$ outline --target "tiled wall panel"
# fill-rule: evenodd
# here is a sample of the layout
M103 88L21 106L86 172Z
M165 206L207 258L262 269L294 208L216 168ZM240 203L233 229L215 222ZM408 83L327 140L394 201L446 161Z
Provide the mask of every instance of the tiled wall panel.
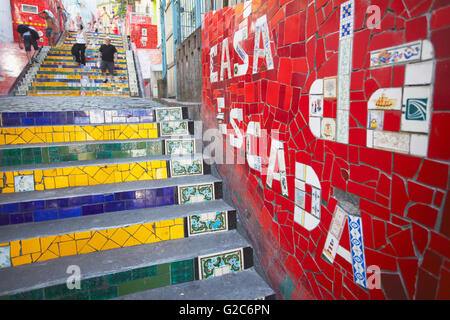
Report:
M243 222L251 237L270 281L280 297L296 299L449 299L450 247L449 165L450 159L448 114L450 102L448 93L450 52L447 37L450 27L447 15L450 5L444 1L346 1L254 0L206 14L202 30L203 65L202 116L206 128L216 128L223 134L226 159L219 159L218 168L238 208L244 213ZM299 174L296 169L311 167L311 175ZM381 288L374 287L374 277L379 276ZM234 163L224 161L234 157Z

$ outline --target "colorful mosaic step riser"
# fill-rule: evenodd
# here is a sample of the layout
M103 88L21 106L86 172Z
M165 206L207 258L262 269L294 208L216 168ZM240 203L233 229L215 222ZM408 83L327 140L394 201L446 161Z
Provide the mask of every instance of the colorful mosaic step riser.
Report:
M73 81L61 83L62 82L38 82L34 81L29 91L38 90L69 90L73 91L80 90L86 90L91 91L95 90L110 91L122 91L126 92L129 91L129 87L128 83L124 83L112 82L114 83L91 82L84 80L79 81Z
M37 74L36 75L35 81L39 81L42 79L53 80L51 79L58 80L79 80L84 79L95 80L99 80L103 81L105 76L101 75L93 75L77 74L73 75L59 74L53 73L41 72ZM128 77L122 75L120 76L114 76L114 81L128 81Z
M40 91L45 90L49 92L54 91L60 91L60 90L77 92L86 91L84 92L95 91L106 92L110 91L128 93L130 90L128 86L125 87L121 84L108 84L105 86L100 86L100 84L93 86L80 86L80 83L74 83L64 84L64 86L43 86L39 84L34 83L32 87L28 92L31 93L36 91Z
M50 300L54 299L61 300L103 300L110 299L134 293L197 280L201 280L200 276L203 272L201 262L208 263L213 259L221 258L214 268L212 274L208 277L219 276L231 272L238 272L253 267L252 248L246 247L230 251L219 253L213 255L200 257L179 261L134 269L87 279L81 279L80 284L80 289L69 289L66 283L51 286L0 297L0 300ZM210 270L208 265L205 269ZM214 270L219 270L215 273L214 274ZM236 258L240 260L235 262Z
M46 62L53 63L59 63L64 62L73 63L74 61L74 57L72 56L65 55L49 54L43 63L48 63ZM85 58L86 62L98 62L98 55L91 55L85 54ZM127 63L125 57L120 58L120 54L117 60L117 64Z
M35 164L45 164L58 163L70 161L80 161L106 159L114 159L164 155L164 141L150 141L148 142L135 142L103 144L90 144L32 148L26 148L8 149L0 150L0 167L9 166L15 166Z
M85 254L113 249L173 240L231 230L236 228L236 215L234 211L229 213L225 212L213 212L161 221L138 224L92 231L87 231L29 239L17 240L0 244L0 268L16 267L21 265L50 260L66 256ZM211 275L207 270L200 278L206 278Z
M81 67L78 63L72 62L59 62L45 61L41 64L41 68L56 68L65 70L70 69L76 68L81 69ZM87 62L86 65L90 65L92 71L100 72L101 71L100 67L98 67L96 62L90 61L92 62ZM126 63L115 63L114 65L115 71L122 70L126 70Z
M101 165L56 168L28 170L10 171L0 172L0 193L13 193L31 191L41 191L73 187L90 186L104 184L161 179L166 179L172 177L203 175L205 172L210 173L210 169L209 165L204 164L202 158L186 159L184 158L165 161L151 161Z
M143 162L87 166L71 167L54 169L18 171L4 172L0 173L0 193L13 193L29 191L41 191L66 188L70 187L89 186L103 184L127 182L128 181L139 181L159 179L168 179L168 169L166 161L147 161Z
M95 124L118 123L141 123L184 120L188 119L188 108L172 107L171 108L112 110L97 110L75 111L54 111L32 112L4 112L0 113L0 127L27 126L67 125L74 124Z
M62 68L70 67L68 68L80 67L79 63L76 62L72 60L53 60L55 59L49 60L47 59L40 65L44 67L48 67L61 68L62 65L64 67ZM122 69L127 66L126 65L126 61L118 61L114 64L116 69ZM98 61L95 59L86 59L86 65L92 67L96 66Z
M126 92L114 91L103 91L105 92L99 90L87 92L85 91L80 91L74 90L76 91L49 91L51 92L43 91L27 91L21 95L34 96L60 97L64 96L68 97L76 97L80 96L93 97L130 97L130 94Z
M39 69L38 73L46 72L50 72L50 74L80 74L93 74L101 73L101 70L97 68L96 70L86 71L80 67L81 68L52 68L41 66ZM115 74L123 75L128 74L127 70L125 67L124 69L120 68L115 68ZM91 68L94 69L96 68Z
M179 136L194 135L194 122L190 121L171 121L167 122L134 124L136 123L122 124L64 125L42 126L18 127L12 127L0 128L0 145L30 144L39 143L85 142L90 141L130 140L137 139L153 139L161 137Z
M54 79L42 78L42 77L34 79L33 86L70 86L75 84L79 86L81 85L86 86L84 85L89 85L112 86L110 85L120 86L118 85L124 86L124 85L128 86L128 80L124 80L114 79L113 84L109 83L104 83L104 75L95 79L90 79L86 77L81 77L77 79Z
M143 123L139 124L129 123L131 124L89 125L72 125L34 126L14 128L0 128L0 144L4 145L46 143L75 142L100 141L121 140L144 139L153 139L159 137L157 123Z
M70 218L114 212L142 209L180 204L180 198L181 190L177 187L165 187L167 188L150 189L90 195L84 196L43 200L3 204L0 205L0 225L18 224L25 223L35 223L60 219ZM198 193L204 197L191 197L190 201L208 201L222 199L222 184L218 182L207 185L200 185L208 190ZM209 196L214 193L214 197Z

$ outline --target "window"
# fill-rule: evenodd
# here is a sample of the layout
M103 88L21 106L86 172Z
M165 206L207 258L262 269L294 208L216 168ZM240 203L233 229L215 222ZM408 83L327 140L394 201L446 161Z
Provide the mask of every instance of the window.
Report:
M33 5L22 4L22 12L29 13L37 14L38 12L38 7Z

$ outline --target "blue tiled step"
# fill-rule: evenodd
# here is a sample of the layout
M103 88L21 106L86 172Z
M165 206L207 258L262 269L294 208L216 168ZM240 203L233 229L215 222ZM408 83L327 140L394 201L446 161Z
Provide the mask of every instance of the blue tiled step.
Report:
M184 181L183 185L195 184L200 181L198 184L214 183L216 200L222 198L222 186L221 182L209 175L199 176L170 178L156 181L140 181L132 183L121 183L116 186L102 185L86 187L76 187L50 191L45 193L27 192L21 194L5 195L0 195L0 225L6 225L38 222L100 214L112 212L147 208L178 204L177 189L178 182ZM133 188L125 188L129 185Z
M22 112L4 112L0 113L1 123L0 127L34 126L61 125L80 124L99 124L142 123L156 122L155 111L154 107L147 109L110 110L96 110L74 111L64 111ZM183 106L182 110L183 120L188 119L188 108Z

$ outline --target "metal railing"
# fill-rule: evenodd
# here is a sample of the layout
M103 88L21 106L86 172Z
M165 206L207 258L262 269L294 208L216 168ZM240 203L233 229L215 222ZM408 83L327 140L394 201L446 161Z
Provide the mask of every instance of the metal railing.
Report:
M201 20L204 13L208 11L207 0L180 0L180 8L181 40L180 44L199 27L201 26Z

